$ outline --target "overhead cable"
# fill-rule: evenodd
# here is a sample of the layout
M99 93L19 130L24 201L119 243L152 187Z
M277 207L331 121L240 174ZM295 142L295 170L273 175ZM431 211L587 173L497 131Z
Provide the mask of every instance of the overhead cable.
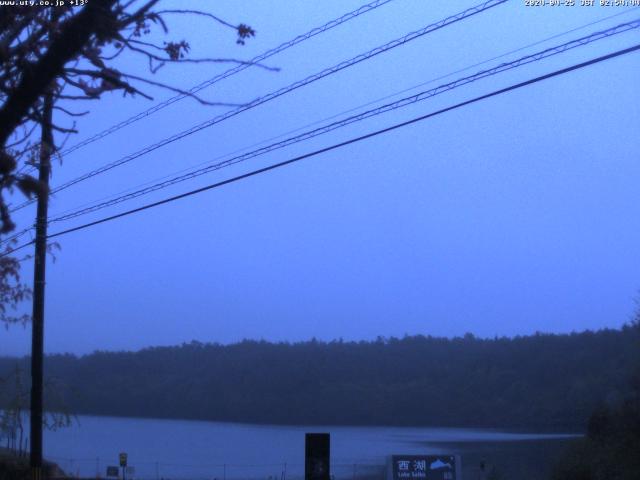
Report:
M123 212L48 235L48 239L54 238L85 229L166 204L210 190L230 184L310 158L402 128L469 105L555 77L640 50L640 43L636 45L601 56L521 82L491 92L421 116L335 144L274 164L193 190ZM0 258L7 256L33 243L29 242L1 255Z
M58 153L57 156L66 156L85 146L105 137L125 127L154 114L170 105L190 96L222 80L238 73L254 65L262 62L296 45L345 23L388 3L393 0L375 0L360 7L309 31L266 51L246 62L235 66L193 87L186 92L178 94L106 129Z
M251 109L333 74L388 51L408 43L423 36L507 2L509 0L489 0L418 30L361 54L280 89L258 98L247 104L224 113L181 132L173 135L140 150L80 176L52 189L50 193L57 193L76 184L125 164L152 152L158 149ZM33 199L15 207L10 211L13 212L33 203Z
M500 64L496 66L439 86L346 118L263 147L234 157L172 178L121 196L52 218L49 223L64 221L97 211L168 187L250 159L327 133L354 123L417 103L462 86L535 62L539 61L594 42L603 39L635 29L640 28L640 18L578 39L525 56L513 61Z
M210 165L215 161L221 160L259 146L301 131L359 110L419 88L453 76L454 75L491 62L555 39L611 19L637 11L640 7L619 12L553 35L506 52L465 67L418 84L367 102L332 115L312 122L272 137L254 143L213 159L188 168L184 168L178 171L153 180L142 183L113 194L102 197L92 202L87 202L80 206L62 211L58 217L96 203L116 198L173 177L176 175L191 171L195 168L205 165Z

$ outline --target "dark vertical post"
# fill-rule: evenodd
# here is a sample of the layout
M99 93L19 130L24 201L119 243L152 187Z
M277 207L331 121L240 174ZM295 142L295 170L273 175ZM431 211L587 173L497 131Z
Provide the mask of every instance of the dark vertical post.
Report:
M326 433L307 433L305 436L305 480L330 480L330 434Z
M38 195L37 207L34 270L32 327L30 422L30 463L32 474L32 480L40 480L42 473L42 451L43 401L43 366L44 320L45 276L47 231L48 200L49 196L48 191L49 179L51 167L50 158L53 147L52 116L53 104L52 94L47 94L44 101L43 114L41 129L41 146L39 162L39 180L42 187Z

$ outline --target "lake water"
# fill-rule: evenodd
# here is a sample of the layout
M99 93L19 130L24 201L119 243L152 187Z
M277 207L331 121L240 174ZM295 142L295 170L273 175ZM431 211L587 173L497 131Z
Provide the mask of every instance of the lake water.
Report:
M104 476L108 465L118 465L118 452L128 452L128 463L136 470L130 477L140 479L228 479L251 478L267 480L295 480L302 477L304 470L304 436L306 432L329 432L331 436L331 454L332 472L337 479L380 478L386 456L392 454L454 453L463 455L464 470L475 468L466 459L492 458L492 454L508 451L510 459L522 452L532 466L547 462L547 458L529 458L544 445L544 451L557 451L572 435L513 433L484 430L452 428L356 427L332 426L293 426L259 425L195 421L79 416L72 427L45 433L45 457L59 464L67 473L82 476Z

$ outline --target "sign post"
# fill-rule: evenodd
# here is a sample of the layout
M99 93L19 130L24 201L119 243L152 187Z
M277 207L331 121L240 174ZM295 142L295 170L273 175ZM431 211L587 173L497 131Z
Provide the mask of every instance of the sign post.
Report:
M119 454L119 462L120 466L122 469L122 475L123 480L126 480L126 476L127 458L127 453L123 452Z
M330 480L330 435L327 433L306 433L305 438L305 480Z

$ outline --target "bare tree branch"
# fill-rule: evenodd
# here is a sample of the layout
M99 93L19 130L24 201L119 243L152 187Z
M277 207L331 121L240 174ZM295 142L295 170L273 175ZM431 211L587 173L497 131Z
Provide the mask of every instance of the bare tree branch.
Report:
M271 71L280 71L280 69L276 67L272 67L262 64L249 61L244 61L233 58L187 58L183 56L182 51L184 50L188 51L188 44L180 42L181 43L168 43L166 47L162 50L166 52L176 51L175 55L170 52L168 57L162 57L132 45L131 42L126 42L129 50L137 52L161 62L182 63L233 63L243 65L251 65Z
M41 113L44 96L52 92L56 102L100 99L104 93L121 89L122 93L153 98L136 85L152 86L189 96L204 105L238 107L237 103L213 102L205 100L190 92L144 76L131 73L124 74L109 63L121 55L143 56L151 74L168 65L210 63L231 63L256 66L273 72L279 69L231 58L188 58L189 45L185 40L154 43L143 38L153 30L169 31L162 15L198 15L235 30L238 35L238 43L255 34L254 30L243 24L235 26L215 15L203 11L174 9L156 10L160 0L92 0L80 8L41 8L29 5L0 6L0 233L10 232L14 227L3 194L4 190L11 192L16 188L28 196L38 193L39 185L36 180L25 174L30 166L36 165L38 142L33 143L32 136L43 119ZM67 137L76 131L75 125L70 126L58 123L50 124L54 131ZM54 106L55 110L71 117L87 115L87 111L78 111L59 104Z
M237 31L238 27L212 14L205 12L197 10L177 9L166 9L155 12L159 15L168 14L181 14L198 15L207 17L214 20L222 25L223 25Z
M204 105L213 106L236 107L244 106L245 104L232 103L222 102L211 102L203 99L191 92L159 82L156 82L145 78L130 74L122 73L121 75L124 77L130 78L138 81L170 90L183 95L188 96L192 98L200 103Z
M70 18L61 28L60 34L52 38L50 47L40 60L28 71L24 73L20 82L0 109L0 145L4 145L11 134L20 123L30 107L60 73L67 62L78 55L91 36L95 33L94 28L106 17L110 17L110 11L117 0L93 0L86 5L80 13Z
M58 106L53 106L54 110L62 111L64 113L70 116L76 117L85 116L90 113L89 111L77 112L72 112L62 107Z

